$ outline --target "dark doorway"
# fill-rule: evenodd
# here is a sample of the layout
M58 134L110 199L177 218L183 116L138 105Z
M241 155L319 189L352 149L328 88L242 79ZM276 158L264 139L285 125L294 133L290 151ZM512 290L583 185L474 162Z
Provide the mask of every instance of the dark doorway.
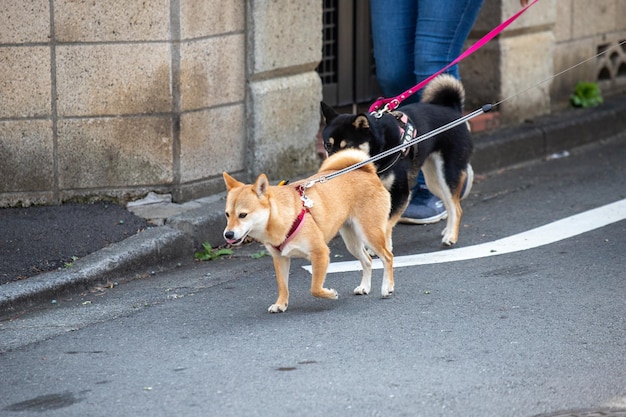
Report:
M369 9L369 1L359 0L324 0L323 15L323 58L317 69L323 83L323 100L328 104L335 107L351 106L370 103L380 96L380 91L375 80L375 68L372 50Z

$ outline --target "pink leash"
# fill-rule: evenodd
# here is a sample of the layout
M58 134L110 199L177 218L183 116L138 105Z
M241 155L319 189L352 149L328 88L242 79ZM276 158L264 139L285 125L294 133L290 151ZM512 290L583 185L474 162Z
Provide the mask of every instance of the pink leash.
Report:
M421 89L433 79L449 68L473 53L491 40L507 27L529 8L539 0L533 0L511 17L499 25L478 41L469 48L453 61L443 68L430 76L416 85L397 96L392 98L380 98L371 105L369 109L370 113L374 113L380 110L379 114L385 111L393 111L408 97Z

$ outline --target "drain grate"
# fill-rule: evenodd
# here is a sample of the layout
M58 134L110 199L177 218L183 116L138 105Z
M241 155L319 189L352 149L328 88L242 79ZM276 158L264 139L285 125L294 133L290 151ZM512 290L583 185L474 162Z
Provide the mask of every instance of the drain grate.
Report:
M617 409L604 408L600 409L579 410L573 411L562 411L553 413L536 415L533 417L626 417L626 409Z

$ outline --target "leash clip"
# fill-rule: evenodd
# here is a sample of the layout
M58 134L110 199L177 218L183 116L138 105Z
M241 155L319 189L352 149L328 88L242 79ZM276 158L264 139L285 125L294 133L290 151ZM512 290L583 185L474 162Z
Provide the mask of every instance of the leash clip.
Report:
M389 102L379 109L371 113L376 119L380 119L384 114L390 112L390 106L389 108L390 103L394 103L394 108L398 107L399 103L398 99L394 99Z
M392 110L397 109L400 104L400 100L396 98L395 98L389 102L379 109L372 113L372 114L375 118L380 119L386 113L390 113Z
M300 198L303 203L303 205L306 209L310 209L314 205L314 201L307 197L305 193L305 189L308 188L312 187L314 183L314 181L310 181L309 183L303 184L298 187L298 191L300 195Z
M386 104L385 106L371 113L376 119L380 119L384 113L388 111L388 107Z
M314 204L314 201L309 198L303 193L300 199L302 200L303 204L304 207L308 209L312 208Z

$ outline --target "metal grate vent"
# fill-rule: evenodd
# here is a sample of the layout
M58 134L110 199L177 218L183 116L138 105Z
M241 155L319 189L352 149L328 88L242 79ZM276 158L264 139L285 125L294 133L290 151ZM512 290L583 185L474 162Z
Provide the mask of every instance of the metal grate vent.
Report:
M338 21L338 0L324 0L323 11L323 55L322 60L317 69L323 84L332 84L337 83L338 79L337 75L338 65L337 59L338 43L337 23Z

